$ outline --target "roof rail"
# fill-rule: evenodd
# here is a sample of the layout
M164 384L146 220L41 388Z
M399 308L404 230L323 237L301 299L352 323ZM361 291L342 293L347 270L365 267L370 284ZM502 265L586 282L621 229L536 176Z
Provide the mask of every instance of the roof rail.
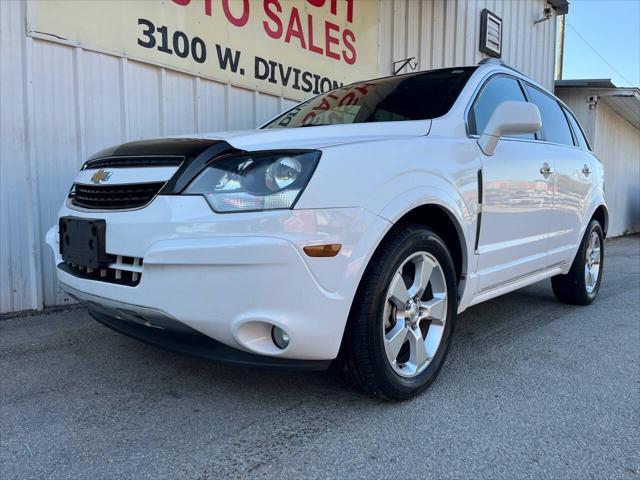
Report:
M500 58L486 58L477 63L479 64L477 65L495 65L504 67L522 75L526 77L527 75L522 72L514 67L511 66L506 63Z
M489 58L485 58L478 62L478 65L483 65L487 64L494 65L506 65L504 61L500 58L496 58L488 57Z

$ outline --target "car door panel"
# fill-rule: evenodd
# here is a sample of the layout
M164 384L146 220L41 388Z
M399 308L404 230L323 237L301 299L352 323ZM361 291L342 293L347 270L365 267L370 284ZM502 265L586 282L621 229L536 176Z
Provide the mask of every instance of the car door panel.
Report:
M477 270L479 293L547 267L547 244L553 198L553 175L542 175L540 169L549 161L534 134L525 134L515 137L505 137L501 138L492 156L482 154L482 185L483 195L477 245L478 265ZM497 106L504 101L527 101L522 86L514 77L502 74L490 78L481 89L468 114L469 129L471 134L481 134ZM551 170L553 165L547 164Z
M548 238L553 202L553 175L541 175L540 168L548 159L538 143L513 139L502 139L492 157L483 156L483 190L482 213L477 252L479 256L478 265L479 291L483 291L545 268L549 264L547 256Z
M571 117L553 96L526 82L525 87L529 100L538 106L543 120L542 133L546 141L544 145L545 153L555 165L553 210L550 224L548 249L549 259L552 265L570 261L580 241L579 237L585 214L591 181L589 177L591 168L587 152L574 146L578 138L569 121Z
M587 151L578 148L556 145L548 146L556 159L555 166L555 180L554 205L550 228L549 247L549 255L553 263L570 262L581 240L580 235L581 229L586 221L585 217L592 188L590 156Z

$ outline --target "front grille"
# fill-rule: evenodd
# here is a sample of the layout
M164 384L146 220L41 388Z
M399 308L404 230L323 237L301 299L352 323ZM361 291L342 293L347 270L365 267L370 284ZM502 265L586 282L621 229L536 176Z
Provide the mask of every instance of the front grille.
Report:
M137 156L135 157L110 157L91 160L85 163L83 170L91 169L110 168L154 167L180 166L184 160L184 157L170 156Z
M137 208L141 207L149 203L155 196L163 186L165 182L155 182L153 183L109 185L93 185L75 184L69 195L73 205L88 209L113 210L119 210Z
M110 263L105 268L93 269L65 262L60 263L58 267L67 273L82 278L99 281L134 287L139 284L142 274L143 259L138 257L131 257L116 255L108 255Z

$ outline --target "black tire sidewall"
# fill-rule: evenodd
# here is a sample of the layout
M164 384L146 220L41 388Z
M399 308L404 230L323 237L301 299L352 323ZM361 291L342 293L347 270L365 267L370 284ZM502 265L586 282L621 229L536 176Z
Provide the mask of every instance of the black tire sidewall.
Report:
M433 232L425 228L416 228L406 234L400 242L392 255L379 279L379 290L381 294L374 310L373 323L373 337L376 367L383 377L383 381L387 388L393 391L393 396L403 398L409 398L425 388L433 381L444 361L454 328L457 312L457 285L454 265L448 250L442 240ZM418 251L424 251L434 256L439 263L443 271L447 287L447 319L441 343L435 356L425 370L415 377L409 378L402 377L393 370L386 357L382 323L387 291L395 273L402 263L410 256Z
M589 301L590 304L596 297L599 291L604 271L604 236L602 228L599 222L593 220L588 227L583 240L580 251L580 255L578 259L575 259L581 261L573 267L576 269L575 275L580 279L580 285L585 296ZM586 280L584 273L584 266L586 262L586 258L590 236L595 231L600 239L600 265L597 282L594 290L590 293L587 291Z

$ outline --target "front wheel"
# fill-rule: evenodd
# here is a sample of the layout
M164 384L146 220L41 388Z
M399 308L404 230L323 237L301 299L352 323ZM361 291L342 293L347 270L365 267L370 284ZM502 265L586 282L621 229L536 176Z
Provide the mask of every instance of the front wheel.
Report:
M558 275L551 278L553 291L557 299L565 303L580 305L588 305L594 301L599 290L602 278L604 259L604 236L602 228L598 221L592 220L587 229L570 270L566 275Z
M352 307L342 353L343 369L350 381L370 395L397 400L409 399L424 389L434 380L446 357L457 315L457 294L455 270L451 256L445 244L433 231L418 225L408 225L398 228L388 236L374 255L363 277Z

